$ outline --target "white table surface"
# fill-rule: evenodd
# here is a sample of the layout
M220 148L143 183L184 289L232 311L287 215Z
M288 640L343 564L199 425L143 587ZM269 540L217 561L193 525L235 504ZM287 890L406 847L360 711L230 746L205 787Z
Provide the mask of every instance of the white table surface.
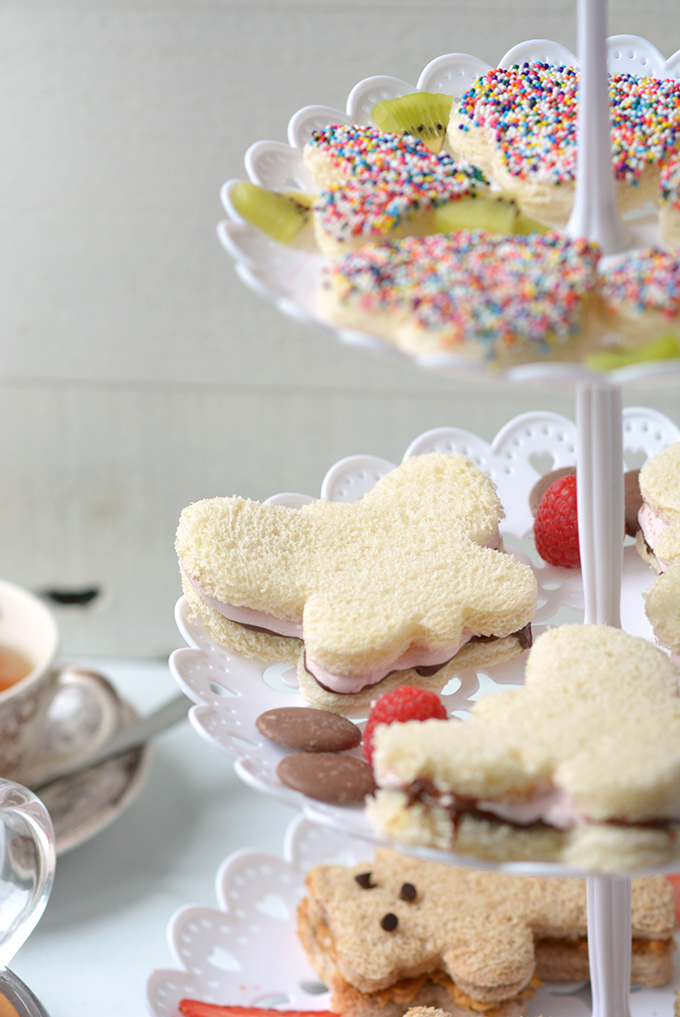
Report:
M9 966L35 991L52 1017L142 1017L148 1013L143 990L147 976L154 967L176 967L165 938L168 921L178 907L192 902L215 906L214 880L221 861L236 848L257 847L281 854L284 833L295 812L246 788L234 775L231 761L201 740L186 721L156 738L149 777L138 798L113 825L58 860L54 891L41 921ZM100 669L135 707L144 713L177 693L177 688L165 663L90 659L80 662Z

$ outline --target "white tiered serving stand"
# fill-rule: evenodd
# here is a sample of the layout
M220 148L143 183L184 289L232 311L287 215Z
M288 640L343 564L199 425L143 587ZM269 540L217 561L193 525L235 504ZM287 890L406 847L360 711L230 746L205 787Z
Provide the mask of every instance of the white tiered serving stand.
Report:
M448 428L422 436L407 451L407 455L442 447L468 454L496 480L516 536L523 536L522 511L526 512L532 453L549 452L556 467L576 462L584 622L620 626L623 605L625 630L653 638L643 614L641 591L653 578L648 570L644 578L628 547L622 601L623 447L651 454L680 438L676 425L650 410L622 411L619 383L638 378L680 378L680 360L631 365L611 373L606 380L573 363L532 364L506 369L499 380L551 382L576 385L577 426L552 414L528 414L507 425L489 448L467 433ZM176 652L170 664L183 690L199 704L190 713L198 733L237 759L236 770L250 786L302 806L308 817L347 833L370 838L361 810L320 805L280 787L274 773L279 750L263 745L254 728L255 716L295 693L287 668L264 668L214 648L200 627L191 624L181 601L177 621L191 649ZM623 224L616 209L611 164L606 70L664 77L680 77L680 51L667 61L647 41L626 35L605 40L605 0L579 0L579 42L581 78L577 188L568 234L598 240L606 255L658 240L654 215L642 216ZM284 249L242 221L229 199L233 182L226 183L221 195L230 219L217 229L223 245L235 257L237 274L250 287L295 319L329 328L317 315L314 301L322 259L311 251ZM630 951L630 875L587 873L590 966L594 1017L629 1017ZM331 123L367 123L374 102L416 90L396 78L376 77L360 82L349 95L346 113L325 107L305 107L292 118L288 129L289 145L261 141L247 150L245 167L251 180L268 188L310 190L310 180L301 162L301 150L313 130ZM476 77L491 68L466 54L448 54L429 63L418 81L417 89L461 95ZM354 501L392 465L369 457L361 464L354 459L336 464L325 479L322 496ZM539 583L544 602L536 619L543 624L562 607L577 607L581 592L575 578L551 575L548 567L538 568ZM556 43L536 39L512 48L499 65L538 61L579 66L579 59ZM516 662L493 669L493 676L463 675L452 697L457 702L477 697L483 686L521 683L521 667ZM406 358L421 366L441 372L483 376L486 369L447 352ZM346 329L332 329L341 341L402 359L406 357L381 338ZM585 875L558 865L515 863L500 866L507 870L556 875ZM474 866L476 860L424 850L422 855ZM301 496L282 495L270 500L293 506L301 504ZM506 475L516 481L504 491ZM504 468L494 461L507 455Z

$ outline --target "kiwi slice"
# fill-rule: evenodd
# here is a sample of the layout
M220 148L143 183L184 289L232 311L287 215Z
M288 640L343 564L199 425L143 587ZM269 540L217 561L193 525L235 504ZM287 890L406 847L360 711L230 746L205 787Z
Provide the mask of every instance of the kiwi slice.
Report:
M264 232L273 239L283 244L290 244L310 217L310 208L316 196L294 192L277 192L266 189L247 181L240 181L231 189L230 196L233 206L245 220Z
M437 153L441 151L445 138L453 100L452 96L436 93L418 92L379 102L371 110L371 118L380 129L388 132L409 134L421 140L432 152Z
M609 350L603 349L591 352L584 357L584 361L587 366L596 371L607 371L637 363L657 360L674 359L680 357L680 345L675 335L668 335L642 347L634 349Z
M532 218L521 213L519 213L516 219L513 232L516 234L527 235L531 233L537 233L544 234L550 231L551 227Z
M448 232L479 229L494 233L511 234L515 232L515 223L518 217L518 210L515 202L498 196L471 197L463 197L436 208L433 213L434 232Z

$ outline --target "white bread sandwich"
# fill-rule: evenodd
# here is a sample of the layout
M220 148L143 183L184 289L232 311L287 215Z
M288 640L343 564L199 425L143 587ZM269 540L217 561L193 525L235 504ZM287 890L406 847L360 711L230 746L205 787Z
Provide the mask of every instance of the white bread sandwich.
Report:
M598 344L601 333L601 311L596 289L599 248L580 237L573 240L555 232L522 236L492 234L481 230L462 230L456 233L406 238L367 245L336 258L324 267L317 299L320 314L337 325L378 334L411 355L443 351L497 368L534 360L558 359L573 360Z
M298 907L298 935L310 961L322 981L331 989L331 1009L345 1017L400 1017L412 1007L435 1006L456 1017L519 1017L540 981L572 981L589 979L585 880L532 877L449 866L407 856L385 848L377 848L374 861L351 866L317 864L306 874L307 894ZM664 985L672 978L673 935L677 927L671 885L663 877L633 879L632 884L632 982L652 986Z
M659 187L659 223L664 244L671 249L676 249L680 247L680 158L675 157L665 164L661 172Z
M626 252L607 259L600 271L599 279L605 325L607 333L617 333L622 347L625 351L635 351L664 344L668 347L665 356L677 356L680 339L680 259L677 251L667 251L657 247L645 247Z
M301 691L307 702L343 713L366 711L379 683L381 693L403 683L441 689L457 670L508 659L526 647L536 603L536 580L530 568L498 548L498 525L504 514L492 481L462 455L435 453L411 458L382 478L370 492L351 505L320 500L296 509L229 497L195 503L182 512L176 543L185 592L194 612L217 644L262 661L297 661L305 647L299 669Z
M640 471L639 482L643 503L638 515L640 530L638 538L638 551L659 572L664 572L674 560L680 558L680 441L665 448L647 461Z
M595 871L632 871L680 859L680 701L677 670L666 654L647 641L603 625L569 625L548 631L537 640L527 660L524 688L490 695L477 702L470 720L412 722L375 727L373 762L379 793L366 804L369 818L382 835L398 842L430 846L491 859L552 860Z
M488 198L489 187L480 170L445 153L433 153L423 142L408 134L385 132L375 127L341 125L314 131L303 152L304 163L322 192L312 206L315 237L320 248L326 254L333 255L359 245L384 239L440 232L447 228L447 220L440 220L441 210L453 207L461 226L481 225L486 214L493 213L497 197ZM501 201L510 225L516 211L510 203Z
M472 161L492 181L516 199L522 211L552 225L563 226L568 220L574 198L577 154L578 68L536 63L493 69L477 78L451 112L447 136L453 155ZM680 83L670 78L638 77L624 73L609 75L612 161L617 202L621 213L651 201L656 203L662 164L679 149L677 127Z
M640 472L639 480L643 503L638 515L640 530L637 539L637 548L642 557L661 574L645 596L646 612L660 644L671 650L675 661L680 664L680 442L669 446L648 460Z

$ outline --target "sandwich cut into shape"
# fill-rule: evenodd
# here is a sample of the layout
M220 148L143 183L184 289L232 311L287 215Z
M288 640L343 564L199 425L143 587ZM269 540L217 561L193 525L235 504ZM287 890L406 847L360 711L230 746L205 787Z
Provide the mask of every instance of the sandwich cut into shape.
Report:
M367 709L379 683L381 693L398 684L444 686L454 666L468 667L508 659L526 647L536 602L536 580L530 568L497 549L502 509L493 482L466 458L456 454L432 453L409 459L380 479L374 488L353 504L320 500L297 509L226 497L195 503L183 511L176 540L185 591L192 608L216 643L259 660L297 662L301 691L307 701L338 712Z
M471 160L502 189L515 197L525 213L559 227L567 223L575 194L579 69L537 62L492 70L476 79L452 111L448 129L448 142L454 155ZM613 74L609 76L612 160L617 204L622 212L657 200L662 165L680 149L680 82L671 78L638 77L628 74Z
M452 205L469 204L473 223L478 200L480 221L487 220L495 214L481 199L489 194L488 182L477 168L446 153L434 153L420 140L410 135L384 131L374 127L339 125L331 125L321 130L314 131L303 152L304 163L322 192L313 207L315 236L321 251L332 255L361 244L391 237L428 234L438 230L434 211ZM500 202L497 214L498 221L505 221L504 211L511 211L510 221L514 221L518 210L509 202ZM465 218L464 225L468 225L470 218Z
M638 515L640 530L637 537L637 551L660 575L645 596L645 609L658 641L670 650L674 660L680 667L680 441L667 447L649 459L640 472L639 481L643 503Z
M418 355L442 351L500 367L533 360L557 359L574 360L598 343L602 331L596 287L596 268L600 249L583 239L571 240L556 233L504 236L477 230L412 238L370 244L332 260L324 269L317 302L321 314L338 326L359 329L383 336L405 352Z
M513 1017L526 1012L526 1002L534 993L538 981L574 981L588 978L586 888L583 880L523 876L444 865L378 847L373 861L348 867L338 864L314 866L307 875L307 895L298 905L298 935L314 969L331 991L331 1008L346 1017L399 1017L413 1006L436 1006L457 1017L471 1017L475 1014ZM632 981L647 985L663 985L671 978L676 920L671 886L662 876L632 880Z
M370 818L382 835L401 842L426 845L493 859L552 860L595 871L631 871L670 862L680 857L680 704L677 669L663 652L647 641L603 625L570 625L547 631L537 641L528 658L523 689L488 695L476 703L470 721L429 721L375 728L373 764L381 791L367 807Z

